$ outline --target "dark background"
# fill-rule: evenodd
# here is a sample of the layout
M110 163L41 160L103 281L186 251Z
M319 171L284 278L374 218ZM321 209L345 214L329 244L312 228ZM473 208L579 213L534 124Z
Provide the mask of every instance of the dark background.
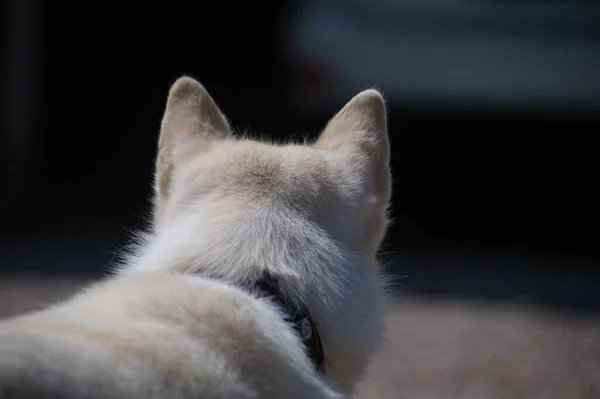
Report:
M173 1L135 6L103 2L47 2L24 0L5 4L2 23L5 55L1 63L2 105L2 240L0 246L0 268L5 272L102 273L129 238L129 231L142 226L148 210L156 140L169 86L183 73L201 80L238 131L247 129L282 138L308 133L315 136L345 99L312 112L300 112L288 104L295 70L285 55L282 30L294 4L290 2L188 3ZM598 181L599 171L597 137L600 130L599 105L591 100L585 106L557 107L529 106L507 103L494 107L479 103L430 100L404 101L400 96L390 98L389 119L394 175L393 222L382 255L404 290L417 294L532 301L575 309L600 310ZM375 86L388 93L377 81L364 81L364 87ZM597 30L586 33L594 44L600 35Z

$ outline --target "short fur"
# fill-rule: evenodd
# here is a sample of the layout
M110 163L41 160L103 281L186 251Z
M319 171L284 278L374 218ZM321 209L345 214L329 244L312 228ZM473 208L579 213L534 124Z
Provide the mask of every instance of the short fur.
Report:
M233 137L227 121L205 89L194 78L180 77L171 88L162 124L156 164L153 228L116 274L83 290L72 298L46 309L0 322L0 397L5 398L328 398L340 398L350 393L382 339L383 288L376 257L386 226L386 214L390 193L389 150L385 105L382 96L375 90L362 91L334 116L315 143L279 145ZM300 340L272 302L249 295L243 288L267 272L280 278L283 293L296 303L306 304L319 328L326 360L326 377L316 371L305 353Z

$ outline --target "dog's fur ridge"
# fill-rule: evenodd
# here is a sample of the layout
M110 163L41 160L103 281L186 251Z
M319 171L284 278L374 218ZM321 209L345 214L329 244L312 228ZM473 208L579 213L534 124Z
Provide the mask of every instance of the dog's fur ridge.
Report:
M153 229L116 274L89 287L61 304L0 322L0 398L9 398L341 398L350 393L382 339L383 286L376 255L386 229L386 214L390 193L389 149L385 102L375 89L361 92L333 117L315 143L278 145L233 137L227 121L202 85L190 77L181 77L171 87L162 124L156 166ZM326 360L326 377L314 369L293 329L285 323L277 307L266 299L259 299L239 288L258 280L266 272L278 277L283 291L293 302L306 304L319 328Z

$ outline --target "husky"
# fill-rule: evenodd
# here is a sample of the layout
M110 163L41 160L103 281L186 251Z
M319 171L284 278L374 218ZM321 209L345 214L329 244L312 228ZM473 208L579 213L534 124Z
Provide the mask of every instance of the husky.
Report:
M77 292L68 300L0 322L0 397L4 399L63 398L153 399L246 398L345 398L350 396L384 337L385 290L382 269L375 259L386 230L390 189L389 148L386 107L382 94L372 88L355 95L328 123L315 142L279 144L234 136L227 120L203 86L193 78L185 76L176 80L170 89L160 131L155 169L153 211L150 226L115 272Z

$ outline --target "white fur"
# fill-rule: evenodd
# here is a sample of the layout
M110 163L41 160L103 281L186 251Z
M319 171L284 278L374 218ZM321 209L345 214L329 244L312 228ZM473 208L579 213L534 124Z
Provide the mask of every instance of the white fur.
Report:
M232 137L226 120L204 88L192 78L180 78L171 89L160 136L157 161L155 211L152 231L146 234L115 275L88 288L62 304L0 323L0 394L1 398L31 397L134 398L337 398L350 393L382 339L383 293L380 272L375 259L386 226L385 215L390 193L389 152L384 101L374 89L357 94L330 122L314 145L278 145ZM315 371L293 329L283 321L278 309L266 299L256 299L240 288L260 278L267 271L279 278L283 290L293 301L307 305L319 329L326 359L326 377Z

